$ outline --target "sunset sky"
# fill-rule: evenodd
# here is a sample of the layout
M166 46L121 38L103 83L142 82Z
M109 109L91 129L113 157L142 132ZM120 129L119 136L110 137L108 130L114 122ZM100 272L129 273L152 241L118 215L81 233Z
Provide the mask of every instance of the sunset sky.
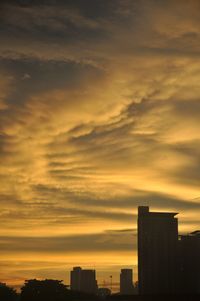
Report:
M65 283L69 283L69 270L76 265L97 269L98 283L109 282L109 275L113 275L113 281L118 283L120 268L134 268L134 280L137 280L137 205L148 205L154 210L179 212L179 232L185 233L200 229L200 13L200 0L37 0L1 1L0 8L0 217L0 281L13 285L20 285L28 278L47 278L64 279Z

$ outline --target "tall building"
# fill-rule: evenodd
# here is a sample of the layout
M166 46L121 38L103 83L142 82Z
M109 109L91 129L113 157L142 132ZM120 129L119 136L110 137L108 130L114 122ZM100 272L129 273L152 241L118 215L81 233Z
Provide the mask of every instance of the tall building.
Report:
M134 292L133 280L133 276L132 269L121 269L120 278L120 294L125 295L132 295Z
M178 222L176 217L177 213L159 212L150 212L148 207L142 206L138 208L138 270L139 290L139 294L171 294L176 293L178 288L177 283L178 276L177 259L178 235Z
M179 241L180 274L181 284L181 293L189 294L191 293L195 294L193 293L199 294L200 292L200 231L195 231L187 235L181 235Z
M92 294L96 294L98 288L96 278L96 271L94 270L89 270L83 269L80 267L74 267L72 271L70 273L70 286L71 290L83 292Z
M81 275L82 269L79 267L74 267L72 271L70 273L70 286L71 290L78 291L82 290L81 289Z

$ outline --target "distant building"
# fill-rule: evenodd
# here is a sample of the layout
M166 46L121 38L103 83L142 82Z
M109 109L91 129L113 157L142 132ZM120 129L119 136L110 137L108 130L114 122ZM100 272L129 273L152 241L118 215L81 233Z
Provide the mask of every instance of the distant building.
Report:
M196 231L186 235L181 235L179 241L180 268L181 280L181 292L186 294L195 293L197 294L200 293L200 231Z
M70 286L71 290L78 291L82 290L81 289L81 273L82 269L79 267L74 267L72 271L70 273Z
M178 288L177 283L178 276L177 259L178 235L178 223L175 217L177 213L159 212L149 212L149 207L142 206L138 208L138 267L139 289L139 294L171 294L176 293Z
M92 294L96 294L98 288L96 278L96 271L94 270L89 270L83 269L80 267L74 267L72 271L70 273L70 286L71 290L83 292Z
M122 269L120 275L120 294L125 295L130 295L134 294L133 277L132 269Z

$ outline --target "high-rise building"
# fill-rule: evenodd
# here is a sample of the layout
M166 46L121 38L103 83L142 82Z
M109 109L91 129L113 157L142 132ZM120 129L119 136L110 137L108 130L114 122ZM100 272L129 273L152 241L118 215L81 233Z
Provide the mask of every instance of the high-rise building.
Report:
M200 231L195 231L187 235L181 235L179 241L180 274L181 284L181 293L189 294L193 293L200 294Z
M96 294L98 288L96 278L96 271L94 270L89 270L83 269L80 267L74 267L72 271L70 273L70 286L71 290L83 292L92 294Z
M70 273L70 286L71 290L78 291L80 291L81 287L81 273L82 269L79 267L74 267L72 271Z
M178 233L178 222L176 217L177 213L161 212L150 212L148 207L142 206L138 208L138 269L139 291L140 294L171 294L176 293L178 288L177 283L178 276L177 259Z
M84 269L86 270L82 270L81 275L81 289L79 289L83 292L94 294L98 293L97 292L97 287L96 274L95 270L88 270Z
M121 269L120 278L120 294L125 295L132 295L134 292L133 280L133 276L132 269Z

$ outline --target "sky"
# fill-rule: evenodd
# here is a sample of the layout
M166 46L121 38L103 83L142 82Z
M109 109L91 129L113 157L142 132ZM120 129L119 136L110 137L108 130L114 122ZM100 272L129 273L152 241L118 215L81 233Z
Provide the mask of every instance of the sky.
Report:
M109 276L113 274L113 282L117 286L120 268L133 268L134 280L137 280L137 205L149 205L151 210L179 212L179 233L186 233L200 229L200 84L200 0L194 0L43 0L2 1L0 5L0 199L0 281L17 286L23 285L25 279L36 278L40 279L47 278L62 279L69 284L69 270L74 266L96 269L99 283L109 285Z

